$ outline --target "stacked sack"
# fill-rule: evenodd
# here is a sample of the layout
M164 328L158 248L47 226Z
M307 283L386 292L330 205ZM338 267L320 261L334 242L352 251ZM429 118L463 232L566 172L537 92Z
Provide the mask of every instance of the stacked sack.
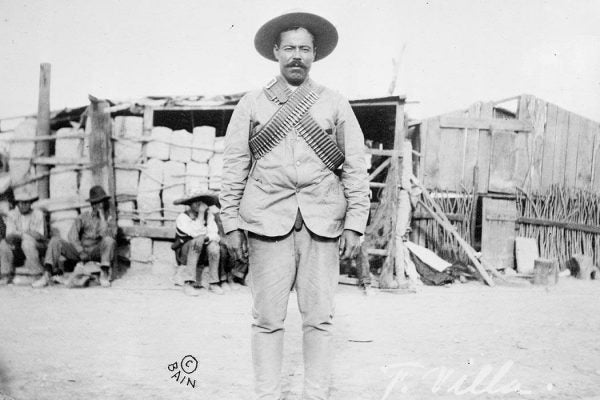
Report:
M83 139L77 136L82 135L83 131L78 124L72 123L71 127L62 128L54 133L54 156L59 159L75 159L74 163L69 165L62 163L49 168L48 184L49 198L40 200L34 204L34 208L39 208L49 213L51 235L60 235L65 240L74 220L82 210L89 206L85 201L88 195L89 189L82 196L80 184L85 185L85 173L91 175L90 171L79 164L83 149ZM38 180L23 184L35 175L33 159L35 154L35 141L16 141L11 143L9 150L9 172L14 193L18 195L22 192L37 193ZM14 137L33 139L36 134L36 118L27 118L15 128Z
M166 127L153 127L144 149L147 160L141 167L141 172L137 189L137 210L132 211L130 205L124 206L123 215L129 215L136 212L139 217L140 224L148 226L163 226L174 227L174 222L178 214L185 210L184 206L172 204L175 200L184 197L186 193L193 192L206 191L210 188L220 189L223 159L223 138L216 138L216 128L209 126L202 126L194 128L192 133L186 130L172 130ZM124 224L131 224L127 220ZM121 194L117 189L117 195Z
M67 235L75 219L79 214L87 209L87 199L89 195L89 190L92 185L92 174L89 168L76 169L71 166L64 166L58 165L50 170L49 185L49 192L50 198L45 207L50 214L50 227L53 235L59 235L62 239L67 239ZM61 128L56 132L55 149L55 157L60 158L82 158L85 144L90 142L86 139L78 138L72 136L83 134L84 130L77 124L72 124L71 128Z

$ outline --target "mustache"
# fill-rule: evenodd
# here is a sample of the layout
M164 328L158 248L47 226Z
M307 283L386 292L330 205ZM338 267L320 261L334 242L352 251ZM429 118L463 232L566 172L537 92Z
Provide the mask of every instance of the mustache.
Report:
M305 64L300 61L293 61L287 64L286 63L286 67L298 67L304 69L306 69L307 68Z

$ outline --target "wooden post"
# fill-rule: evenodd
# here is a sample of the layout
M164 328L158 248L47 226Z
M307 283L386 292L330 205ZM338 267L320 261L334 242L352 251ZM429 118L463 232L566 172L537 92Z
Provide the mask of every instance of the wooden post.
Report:
M46 136L50 134L50 89L51 67L50 63L41 63L40 68L39 91L36 136ZM49 170L48 165L36 165L35 170L35 175L44 175L44 178L38 180L38 194L41 199L49 198L49 177L45 176ZM49 142L46 140L36 141L36 157L45 157L49 156Z
M472 212L470 218L470 243L472 247L475 247L477 237L476 233L477 223L477 216L479 196L478 192L479 188L479 166L475 165L473 169L473 200Z
M398 158L402 156L404 142L406 135L406 128L404 110L402 104L398 103L396 106L394 136L394 144L395 160L394 160L397 164L398 169L398 173L402 176L402 169L401 160Z
M97 99L93 96L89 96L90 101L89 114L89 122L91 125L91 131L89 140L90 144L90 151L89 151L92 176L94 185L100 185L106 189L111 198L111 217L116 220L116 191L115 176L112 153L112 131L110 113L106 111L110 104L104 100Z
M150 138L152 133L154 116L154 109L150 106L145 106L143 116L143 136L146 138ZM147 147L145 145L143 149L145 154L143 154L144 160L148 159L145 152Z

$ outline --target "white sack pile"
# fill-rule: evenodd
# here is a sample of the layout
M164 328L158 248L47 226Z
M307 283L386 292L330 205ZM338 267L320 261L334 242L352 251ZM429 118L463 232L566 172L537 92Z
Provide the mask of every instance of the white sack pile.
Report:
M173 131L169 128L165 127L153 127L151 135L151 140L146 145L146 156L149 158L154 158L162 160L169 160L170 147L171 139Z
M191 159L192 149L191 150L193 136L188 131L184 130L177 130L173 132L171 137L170 156L170 160L174 161L178 161L183 163L187 163Z
M114 118L113 129L113 135L116 139L114 142L114 154L116 162L135 163L142 157L142 143L140 140L143 134L143 118L131 116L118 116Z
M191 158L194 161L202 163L206 163L213 156L215 145L215 137L216 129L211 126L201 126L199 127L195 127L193 131L193 139L192 143L193 149Z

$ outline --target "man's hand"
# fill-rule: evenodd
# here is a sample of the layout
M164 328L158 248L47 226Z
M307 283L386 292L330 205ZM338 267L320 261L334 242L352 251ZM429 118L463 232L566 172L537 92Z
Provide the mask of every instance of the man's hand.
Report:
M228 233L226 237L226 243L229 253L232 254L235 260L247 261L248 253L248 249L247 240L245 235L243 231L239 230L235 230Z
M354 230L345 229L342 234L340 241L340 255L343 260L351 259L356 257L360 248L360 234Z
M89 261L89 256L85 250L83 250L79 252L79 257L80 261L85 262Z

